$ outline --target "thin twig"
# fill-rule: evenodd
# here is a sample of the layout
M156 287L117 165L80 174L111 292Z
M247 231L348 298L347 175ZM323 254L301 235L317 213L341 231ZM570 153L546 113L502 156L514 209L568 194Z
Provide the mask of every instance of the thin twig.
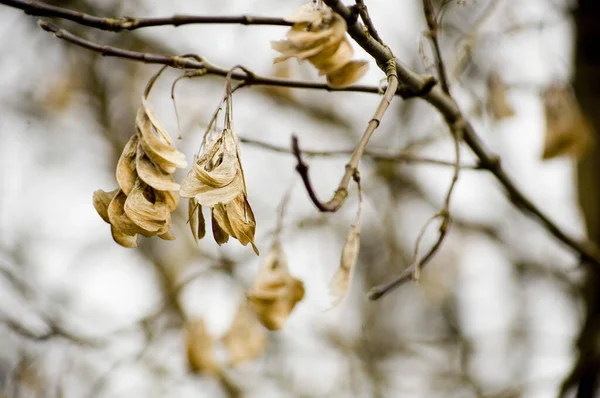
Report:
M437 109L444 117L450 127L459 120L465 120L465 128L463 134L464 141L471 149L478 158L482 168L490 171L503 186L510 200L518 209L534 218L560 241L580 255L582 261L600 268L600 251L596 245L589 241L576 239L566 233L524 195L501 166L499 158L488 150L471 124L464 117L456 102L440 87L434 86L423 90L430 78L419 74L397 60L396 67L401 86L405 92L411 92L425 100ZM376 60L379 66L383 69L388 58L388 49L364 33L364 29L358 21L352 19L352 12L339 0L324 0L327 5L343 17L347 21L349 34L360 46Z
M376 29L371 18L366 5L363 0L355 0L357 9L360 16L368 32L374 39L383 44L383 42Z
M439 26L433 4L431 0L423 0L423 8L426 21L429 29L428 36L430 39L433 46L435 62L441 87L446 94L450 93L448 78L443 58L442 59L441 49L438 36Z
M225 77L230 70L213 65L205 60L200 61L186 56L169 56L131 51L110 46L103 46L84 39L47 21L39 21L38 23L41 28L52 33L58 38L87 49L99 53L104 56L118 57L146 63L167 65L174 68L203 70L208 74ZM379 87L373 86L357 85L345 87L333 87L328 84L282 78L270 78L244 72L234 72L231 77L237 80L244 81L246 86L254 85L288 87L293 88L316 89L329 91L352 92L379 93Z
M464 124L459 123L454 125L452 131L454 139L455 160L454 165L454 170L451 182L445 197L443 208L428 220L422 228L417 239L414 250L412 264L406 269L396 278L389 282L372 288L368 296L372 300L376 300L393 290L412 278L418 282L420 278L420 272L430 261L441 246L445 238L450 227L451 220L450 213L450 201L457 182L461 168L460 165L460 145ZM423 258L421 259L419 255L420 243L426 231L431 223L438 218L442 219L439 229L438 239Z
M296 170L300 175L311 200L320 211L325 212L336 212L343 204L348 195L348 185L353 176L356 172L361 158L372 135L379 125L381 120L395 95L398 87L398 78L396 71L395 58L388 48L388 57L386 63L386 74L388 81L388 86L380 103L361 138L354 150L349 161L346 165L344 174L337 189L332 198L327 202L321 202L318 198L310 180L308 173L308 165L302 160L302 152L299 147L297 136L292 136L292 150L297 160Z
M0 0L0 4L22 10L29 15L41 17L52 17L64 19L72 21L82 25L104 30L116 32L123 31L130 31L142 28L171 25L177 27L182 25L197 24L226 24L259 25L292 26L291 22L286 21L282 18L266 17L244 15L236 16L206 16L184 15L176 15L169 17L148 18L126 17L115 17L111 18L99 17L68 9L43 3L38 1L14 0Z
M374 151L365 150L362 156L370 158L376 161L406 163L417 163L437 166L454 167L456 162L424 157L406 152L401 152L394 154L379 153ZM258 140L242 137L238 137L241 143L253 146L267 150L280 153L293 154L292 150L288 147L280 146ZM302 149L301 152L303 156L318 157L327 157L344 156L352 154L353 149L312 150ZM464 164L459 167L465 170L481 170L480 165L472 165Z

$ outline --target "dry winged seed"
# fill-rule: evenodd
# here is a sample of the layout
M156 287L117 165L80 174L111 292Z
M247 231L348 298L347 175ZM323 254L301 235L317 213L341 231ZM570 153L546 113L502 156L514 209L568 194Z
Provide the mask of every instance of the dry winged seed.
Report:
M344 298L349 288L353 269L359 254L360 242L360 215L358 215L355 223L348 232L342 252L340 263L340 265L329 284L329 292L333 299L331 307L338 305Z
M279 242L276 241L271 248L264 263L261 266L251 289L247 296L248 302L250 306L257 315L261 323L266 327L272 330L278 330L282 328L296 304L304 297L304 286L302 281L292 277L289 272L286 259Z
M172 212L173 211L177 208L179 201L179 193L176 191L163 191L165 192L161 192L165 195L165 200L167 204L168 209Z
M211 221L213 236L216 242L220 245L224 244L224 243L228 242L229 238L229 234L222 229L217 220L215 217L215 209L213 208L211 212Z
M108 212L108 208L110 203L119 191L118 189L108 192L101 190L96 190L93 195L93 203L96 210L101 217L105 222L110 223Z
M339 46L333 54L320 53L308 59L319 71L319 75L323 75L330 74L340 69L349 62L353 55L353 49L348 41L344 40L340 44Z
M490 109L493 118L497 120L513 116L515 112L511 105L507 101L506 92L506 88L499 74L495 72L489 75L487 84L488 86L488 102Z
M144 153L141 146L139 146L135 160L136 170L140 179L151 187L161 191L179 191L180 185L174 182L172 175L163 171L155 165Z
M359 80L366 72L368 68L368 61L351 61L339 69L334 72L327 75L327 80L330 85L336 87L341 87L349 85Z
M198 204L194 198L193 198L188 201L188 218L193 237L196 242L205 237L206 231L204 216L202 212L202 207Z
M127 196L131 191L135 183L137 177L135 160L137 152L138 142L138 137L134 134L130 139L125 146L117 164L116 173L116 178L119 186Z
M136 119L136 125L142 148L151 161L161 169L168 173L173 173L176 168L182 168L187 166L184 154L178 151L173 145L165 130L157 124L157 119L152 122L147 111L148 107L145 99L142 99L142 106L138 111Z
M239 240L241 244L245 246L249 243L251 244L255 253L259 256L259 252L254 243L254 239L256 224L253 212L243 192L233 200L227 203L218 203L213 209L213 222L216 221L223 232Z
M332 10L328 8L318 8L314 3L310 3L302 6L298 8L289 16L284 18L284 20L289 22L296 23L311 23L319 25L322 23L322 17L328 17L332 14Z
M180 195L189 198L194 197L200 205L207 207L213 207L218 203L228 203L244 191L244 185L236 150L234 139L231 134L224 133L219 139L215 140L203 155L198 158L190 171L181 184Z
M229 351L229 363L234 366L244 361L255 358L264 351L267 342L264 329L261 327L254 313L248 307L247 303L243 301L240 305L229 330L222 340Z
M199 373L205 372L214 373L219 373L220 370L214 355L213 348L213 338L208 332L202 319L197 319L186 322L186 338L187 354L190 367L194 372Z
M565 155L569 155L574 157L579 158L594 145L594 139L595 133L579 105L578 100L569 88L564 86L554 85L544 91L543 95L543 99L546 123L546 132L542 159L546 160Z
M125 247L137 247L137 241L136 243L137 234L141 232L140 228L131 221L124 212L124 207L127 197L122 190L119 190L113 198L108 207L108 216L111 227L111 234L116 242Z
M125 214L138 226L147 233L154 234L162 234L170 230L171 218L164 194L151 188L138 179L130 194L127 198L124 206Z

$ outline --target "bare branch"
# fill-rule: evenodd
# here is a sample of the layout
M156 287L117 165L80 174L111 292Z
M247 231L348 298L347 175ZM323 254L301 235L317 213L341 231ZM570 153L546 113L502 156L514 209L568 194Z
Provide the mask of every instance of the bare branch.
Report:
M439 80L442 88L446 94L450 93L448 78L445 65L442 56L438 37L439 27L432 0L423 0L423 6L425 18L429 29L428 34L434 49L434 56Z
M412 264L406 269L396 278L391 281L379 286L374 287L369 293L368 297L372 300L377 300L394 289L400 286L411 278L418 282L420 278L420 270L427 265L441 246L446 236L451 224L450 208L450 201L460 173L460 144L464 128L464 124L455 124L452 131L454 142L455 157L454 170L451 182L445 197L443 208L428 220L422 228L419 234L415 245ZM438 218L442 219L439 229L438 239L422 259L420 257L420 243L426 231L431 223Z
M242 15L238 16L206 16L184 15L175 15L170 17L148 18L126 17L116 17L108 18L95 16L64 8L47 4L37 1L15 0L0 0L0 4L23 10L26 14L41 17L52 17L64 19L72 21L82 25L104 30L116 32L123 31L130 31L146 27L150 27L171 25L177 27L182 25L197 24L226 24L259 25L290 26L293 24L281 18Z
M388 57L386 63L386 73L388 80L388 86L380 103L361 138L354 150L349 161L346 165L345 172L333 197L327 202L321 202L318 198L312 186L308 172L308 167L302 159L302 153L299 147L297 136L292 136L292 150L297 159L297 164L296 169L301 176L310 198L317 208L323 212L336 212L343 204L348 195L348 184L358 170L359 162L372 135L379 125L398 88L398 78L396 71L395 59L392 53L388 49Z
M404 163L411 163L450 167L455 167L455 162L451 161L446 161L432 158L424 157L406 152L400 152L393 154L388 154L365 150L362 156L370 158L376 161ZM267 150L280 153L293 154L293 151L288 147L278 146L270 143L243 137L238 137L241 143L253 146ZM353 149L312 150L303 149L299 151L305 156L316 157L328 157L343 156L352 154ZM480 165L472 165L464 164L459 167L465 170L481 170Z
M436 108L444 117L450 127L459 120L465 120L464 140L478 158L482 168L490 171L503 186L512 203L524 213L533 217L560 241L580 255L582 261L600 268L600 252L597 246L590 241L574 239L557 226L554 222L526 197L502 168L498 157L490 152L484 144L470 123L465 118L454 100L446 94L442 88L435 86L428 91L420 92L430 78L419 74L406 66L397 59L396 66L398 77L404 90L416 94ZM377 61L378 65L383 69L388 58L388 49L372 38L365 34L364 29L358 21L352 19L352 12L339 0L324 0L327 5L346 19L349 33L354 40Z
M118 57L146 63L167 65L173 68L203 70L205 74L216 75L225 77L230 70L213 65L204 59L192 58L188 56L169 56L131 51L114 47L99 45L75 35L66 30L46 21L39 21L39 26L43 29L52 33L58 38L87 49L99 53L104 56ZM244 82L244 86L256 85L325 90L332 92L351 92L380 93L379 87L374 86L356 85L345 87L333 87L328 84L282 78L269 78L246 72L235 72L231 74L232 78Z
M383 42L376 29L373 23L364 0L355 0L357 9L360 16L368 32L374 39L383 44Z

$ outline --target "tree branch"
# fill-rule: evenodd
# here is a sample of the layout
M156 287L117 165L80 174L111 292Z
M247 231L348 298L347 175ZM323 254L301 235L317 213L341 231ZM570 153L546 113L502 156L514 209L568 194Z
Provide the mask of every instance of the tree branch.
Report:
M229 73L229 69L222 68L211 64L201 57L168 56L156 54L136 52L109 46L100 45L84 39L52 23L40 20L38 23L41 28L52 33L58 38L87 49L99 53L104 56L117 57L146 63L167 65L176 68L203 70L207 74L216 75L225 77ZM234 79L243 81L245 86L254 85L326 90L332 92L353 92L376 93L381 92L377 86L356 85L347 87L333 87L328 84L282 78L272 78L260 76L253 73L239 72L234 72L230 75Z
M454 167L454 171L451 182L445 197L443 208L428 220L422 228L419 234L416 242L411 266L406 269L396 278L391 281L371 289L368 296L372 300L377 300L394 289L400 286L411 278L418 282L420 278L420 270L425 267L437 252L444 241L451 224L450 207L450 200L458 179L461 168L460 165L460 145L464 124L454 124L452 130L454 141L455 158ZM438 239L423 258L420 258L419 253L420 243L427 229L432 222L439 218L443 219L439 229Z
M383 44L383 42L376 29L373 23L364 0L355 0L357 9L360 16L368 32L374 39Z
M441 49L438 38L439 26L433 4L431 0L423 0L423 8L426 21L429 29L428 36L430 39L433 46L435 62L439 80L442 88L446 94L450 93L448 78L443 58L442 59Z
M432 158L424 157L406 152L401 152L394 154L388 154L365 150L363 156L368 157L376 161L406 163L414 163L450 167L455 167L456 162L450 161L446 161ZM240 142L246 144L274 152L293 154L293 151L288 147L279 146L265 142L248 138L238 136ZM303 149L300 151L304 156L319 157L327 157L351 155L353 151L352 149L315 150L309 150ZM480 165L474 165L464 164L459 167L464 170L481 170Z
M465 128L463 134L464 141L479 159L481 167L491 172L503 186L512 203L523 212L533 217L560 241L580 255L583 262L592 263L595 267L600 267L600 250L592 243L585 240L580 241L568 235L526 197L502 168L498 157L490 152L481 140L473 127L463 116L461 111L453 99L446 94L442 88L435 86L425 92L419 93L426 84L427 78L410 69L400 61L396 59L397 74L402 86L407 90L417 94L440 112L450 126L461 119L465 120ZM343 17L348 22L348 32L355 41L376 60L382 70L388 57L388 52L387 48L365 34L364 30L359 22L351 19L351 11L339 0L324 0L326 4Z
M395 59L392 53L388 50L385 70L388 80L388 86L380 103L356 147L353 152L350 159L345 168L345 172L333 197L327 202L323 202L319 200L313 187L308 172L308 167L302 158L302 152L299 147L297 136L292 136L292 150L297 160L296 170L300 175L311 200L320 211L325 212L336 212L343 204L348 195L348 184L357 171L360 160L372 135L379 125L386 111L395 95L398 88L398 78L396 71Z
M291 26L293 24L281 18L252 16L245 15L237 16L210 16L176 15L170 17L148 18L126 17L115 17L111 18L99 17L68 9L43 3L38 1L16 0L0 0L0 4L22 10L28 15L60 18L72 21L82 25L104 30L116 32L123 31L130 31L146 27L165 26L171 25L177 27L182 25L197 24L226 24L259 25Z

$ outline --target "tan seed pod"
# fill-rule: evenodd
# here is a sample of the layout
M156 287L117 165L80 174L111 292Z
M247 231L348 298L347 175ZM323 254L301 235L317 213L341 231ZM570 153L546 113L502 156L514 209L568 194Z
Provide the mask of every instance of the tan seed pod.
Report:
M118 189L108 192L101 190L96 190L93 195L93 203L96 210L101 217L106 223L110 223L108 215L108 208L110 203L119 191Z
M163 129L152 123L148 113L148 106L145 99L142 99L142 106L139 108L136 119L136 126L139 136L140 142L145 153L152 161L156 165L161 169L168 173L173 173L176 168L182 168L187 166L184 155L175 148ZM155 135L154 131L158 132Z
M547 160L561 156L567 155L579 158L594 145L594 138L595 134L591 126L580 107L577 99L569 87L558 85L553 85L544 91L542 95L544 106L546 125L546 132L542 159Z
M488 89L488 104L492 117L496 120L507 118L514 116L515 112L511 105L508 102L506 94L506 88L500 76L497 72L494 72L489 75L487 83Z
M135 160L139 141L136 135L133 135L125 146L117 164L116 175L116 179L120 187L127 196L130 193L135 183L137 177Z
M247 296L250 307L256 313L259 320L266 328L273 330L280 330L284 325L296 304L304 298L304 287L303 282L291 276L289 272L285 256L279 242L275 241L270 250L265 261L261 266L251 289Z
M342 67L327 75L327 80L330 85L336 87L343 87L354 83L360 79L364 75L368 69L368 61L351 61Z
M213 220L215 220L224 233L233 237L238 240L241 244L245 246L250 243L255 253L259 256L259 252L254 243L254 239L256 224L253 212L243 192L233 200L225 204L221 203L217 204L213 209Z
M253 311L248 308L248 304L244 301L240 305L237 312L227 333L224 337L223 341L229 352L229 365L234 366L243 362L257 357L264 351L267 341L265 332L259 323Z
M346 86L353 83L362 77L368 68L368 63L364 61L350 61L353 54L352 47L346 36L347 25L344 19L327 7L316 7L312 5L306 5L296 10L291 16L285 19L294 23L286 35L286 40L276 41L271 43L272 48L282 54L276 58L273 63L278 63L294 57L299 61L308 60L319 70L319 75L327 75L328 82L334 86Z
M146 155L140 145L138 148L137 155L135 159L136 172L140 179L145 183L155 189L162 191L179 191L180 185L174 182L172 174L166 172L157 167Z
M198 204L194 198L190 198L188 202L188 218L193 237L196 242L204 237L206 232L205 222L203 214L201 205Z
M148 233L153 234L162 234L166 232L170 229L171 217L166 201L165 196L162 192L155 190L139 180L137 180L133 190L127 198L124 207L125 213L135 224Z
M362 207L362 197L360 183L358 186L358 208L355 221L348 232L343 247L339 266L329 283L329 291L332 301L329 308L337 306L346 296L350 286L356 262L358 258L360 246L361 215Z
M213 236L216 242L220 245L224 244L224 243L228 242L229 238L229 234L221 227L218 221L215 217L215 209L213 208L211 212L211 221Z
M214 354L214 338L207 332L203 319L196 319L186 322L186 345L188 362L192 371L196 373L202 373L219 374L220 370Z
M230 202L244 190L244 184L239 162L237 157L236 144L231 134L223 133L221 137L211 143L206 153L198 158L190 171L181 184L180 195L189 198L194 197L199 204L206 207L213 207L217 204Z

